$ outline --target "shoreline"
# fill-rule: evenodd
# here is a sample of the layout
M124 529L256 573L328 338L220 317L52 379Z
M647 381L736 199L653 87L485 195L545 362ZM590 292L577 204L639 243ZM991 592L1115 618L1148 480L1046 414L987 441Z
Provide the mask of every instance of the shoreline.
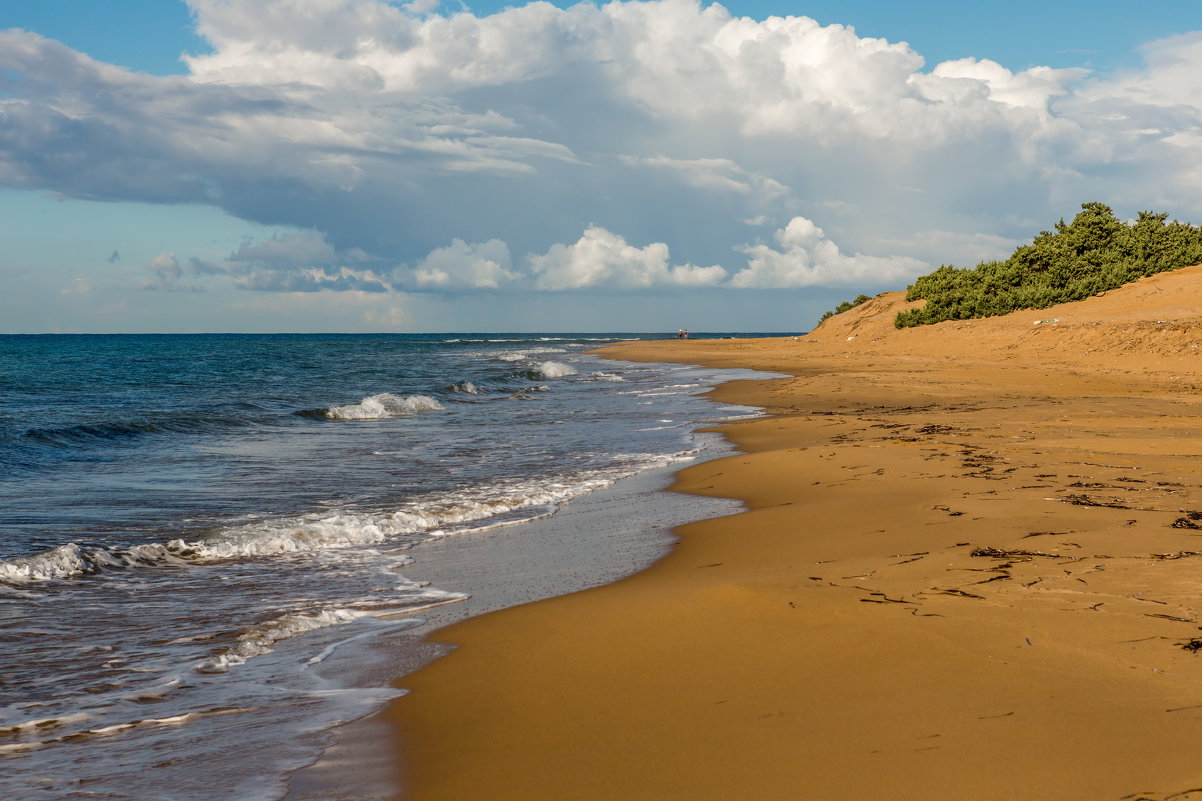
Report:
M408 578L470 594L466 601L434 607L409 616L425 622L365 641L363 653L345 654L331 669L337 675L350 671L357 684L405 689L406 676L452 652L457 646L440 641L441 630L458 622L499 610L611 583L646 568L671 550L676 526L699 517L734 513L739 502L721 498L708 499L701 510L690 499L666 491L681 464L667 464L630 475L602 488L563 502L555 513L519 523L424 542L408 552L415 560L403 570ZM397 788L392 727L385 717L386 708L332 730L317 762L289 773L289 789L283 801L375 801L397 797ZM704 433L694 426L691 437L697 452L683 464L715 458L731 452L731 446L715 433ZM708 403L714 418L759 414L759 409L722 408L725 404Z
M719 427L742 453L686 467L672 489L743 499L748 512L684 525L673 552L643 572L609 585L476 618L441 631L460 651L406 678L412 693L389 709L398 730L410 733L407 799L820 798L954 799L1184 797L1202 782L1192 757L1202 719L1202 665L1185 646L1199 632L1196 588L1202 580L1202 538L1176 522L1202 506L1202 447L1192 438L1202 415L1194 390L1202 372L1174 352L1130 362L1081 357L1081 330L1030 331L1029 313L1006 334L1003 322L975 321L974 337L929 353L922 343L955 340L948 324L903 337L833 334L780 341L700 341L633 344L606 349L613 357L790 372L801 377L721 385L712 397L764 408L770 416ZM1076 350L1021 352L1076 336ZM996 347L1008 335L1020 348ZM1148 378L1163 369L1172 381Z

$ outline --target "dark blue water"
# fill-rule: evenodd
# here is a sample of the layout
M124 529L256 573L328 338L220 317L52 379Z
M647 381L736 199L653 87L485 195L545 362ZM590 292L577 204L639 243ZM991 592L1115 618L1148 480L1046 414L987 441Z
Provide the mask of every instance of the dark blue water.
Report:
M409 626L422 609L463 600L470 586L427 587L404 576L412 549L427 541L550 515L565 501L644 470L696 458L698 424L745 410L723 410L697 396L722 373L690 368L608 362L581 352L602 342L640 336L620 335L225 335L0 337L0 727L0 797L30 799L80 798L278 798L283 774L314 756L295 733L320 731L373 710L395 691L347 687L312 669L338 644Z

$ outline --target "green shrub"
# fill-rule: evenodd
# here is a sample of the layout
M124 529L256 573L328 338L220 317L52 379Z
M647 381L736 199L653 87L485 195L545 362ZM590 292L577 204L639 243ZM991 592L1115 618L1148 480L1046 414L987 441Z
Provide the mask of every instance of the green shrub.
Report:
M1029 245L1021 246L1005 261L983 262L971 269L945 265L915 280L907 289L907 301L926 299L924 308L900 312L894 321L898 328L955 320L1002 315L1021 309L1036 309L1085 298L1149 275L1202 263L1202 229L1179 221L1166 222L1168 214L1141 211L1133 223L1120 222L1106 204L1086 202L1070 224L1060 220L1053 231L1042 231Z
M849 310L872 299L869 295L861 294L852 300L842 302L833 310L829 310L822 315L819 322L823 322L831 317Z

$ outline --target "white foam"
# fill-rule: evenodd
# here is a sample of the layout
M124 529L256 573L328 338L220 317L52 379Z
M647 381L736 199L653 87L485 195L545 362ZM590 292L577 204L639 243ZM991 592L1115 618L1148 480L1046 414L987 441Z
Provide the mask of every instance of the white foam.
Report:
M319 512L292 518L263 520L230 528L202 540L188 541L182 539L118 548L85 547L73 542L32 556L0 561L0 581L16 585L75 577L108 568L127 568L214 563L222 560L286 556L337 549L388 544L390 549L409 547L420 538L504 525L549 513L562 501L587 493L639 471L691 458L692 452L665 455L614 454L615 465L561 478L504 481L460 489L453 494L416 499L395 510L383 512L343 513ZM413 562L405 556L392 555L393 567ZM484 526L469 526L484 520Z
M246 663L248 659L271 652L275 643L317 629L350 622L368 614L359 610L334 608L319 610L315 612L292 612L252 627L239 636L236 644L226 651L196 665L195 670L202 673L225 673L230 667Z
M390 393L381 393L366 397L358 403L332 407L325 412L327 418L341 420L378 420L410 415L426 411L440 410L444 408L433 397L422 395L400 396Z
M537 366L537 372L546 378L558 378L577 374L577 370L569 365L560 362L552 361L545 361Z
M590 376L590 380L612 382L623 382L625 379L619 374L602 371L593 371Z
M511 362L526 361L539 354L558 353L566 352L566 349L554 347L538 347L512 351L498 354L494 357L501 361Z
M479 388L471 382L464 380L449 387L450 391L473 395L479 394Z
M0 562L0 580L18 583L69 577L87 572L93 568L83 557L82 550L78 544L69 543L38 554Z

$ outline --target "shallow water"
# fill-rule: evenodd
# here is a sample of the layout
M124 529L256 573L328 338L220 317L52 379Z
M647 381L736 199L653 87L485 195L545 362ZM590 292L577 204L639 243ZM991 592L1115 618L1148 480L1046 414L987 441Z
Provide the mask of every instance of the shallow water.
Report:
M353 680L330 666L360 645L418 624L421 611L465 601L473 581L448 574L433 587L407 577L406 569L425 542L453 543L553 513L561 504L628 476L697 457L697 424L747 410L719 407L696 396L723 372L603 361L579 351L611 337L469 336L233 335L0 337L0 636L6 657L0 670L0 796L20 799L109 798L149 799L279 798L287 772L313 760L328 729L374 710L397 691Z

